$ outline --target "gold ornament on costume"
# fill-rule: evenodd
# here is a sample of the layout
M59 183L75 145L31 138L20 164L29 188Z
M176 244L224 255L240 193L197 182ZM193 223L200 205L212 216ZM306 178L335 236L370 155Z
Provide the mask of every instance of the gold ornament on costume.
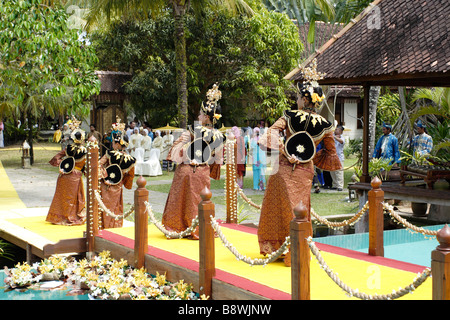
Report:
M312 102L316 108L319 108L321 103L325 97L322 93L321 97L314 89L320 87L317 81L322 80L326 73L321 73L317 71L317 61L315 58L311 63L311 67L305 67L299 66L303 76L303 83L301 89L297 83L297 89L299 94L304 95L302 96L310 97Z
M219 89L219 84L215 83L212 88L207 91L206 96L207 98L206 105L202 102L201 106L201 110L205 115L211 112L211 111L215 111L212 118L214 125L222 116L222 115L216 112L218 101L221 99L222 95L221 91Z
M113 123L112 125L112 129L116 131L120 131L120 132L124 133L125 129L125 123L122 123L120 118L117 115L116 117L116 123Z
M75 143L80 144L85 141L85 131L80 128L81 122L74 117L76 116L72 116L72 120L68 124L71 131L71 135L70 133L71 138ZM81 134L81 138L79 139L77 139L75 135L78 132L82 133Z

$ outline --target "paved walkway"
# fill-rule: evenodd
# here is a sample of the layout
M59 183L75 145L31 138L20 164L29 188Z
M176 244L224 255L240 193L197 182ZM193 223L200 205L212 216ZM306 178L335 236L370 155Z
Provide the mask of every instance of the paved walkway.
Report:
M17 213L17 209L28 208L27 212L34 214L46 215L53 198L55 191L58 171L44 169L34 166L30 169L14 168L6 168L0 167L0 178L2 182L0 189L0 214L3 210L12 209L11 213ZM163 213L168 194L163 192L149 191L149 201L155 214L161 214ZM126 209L134 202L134 192L137 186L135 182L133 188L130 190L124 188L124 203ZM249 213L249 217L242 223L249 223L258 224L259 220L259 215L256 209L251 208L243 213ZM216 214L216 218L226 220L226 206L215 202ZM172 184L172 179L166 180L156 180L147 182L147 185L168 184ZM224 189L213 189L213 198L225 197L225 193ZM245 189L244 192L250 199L254 194L262 195L262 191L257 191L250 189ZM332 193L337 191L331 190L322 190L321 192L327 193L328 192ZM251 170L247 170L247 177L251 177Z

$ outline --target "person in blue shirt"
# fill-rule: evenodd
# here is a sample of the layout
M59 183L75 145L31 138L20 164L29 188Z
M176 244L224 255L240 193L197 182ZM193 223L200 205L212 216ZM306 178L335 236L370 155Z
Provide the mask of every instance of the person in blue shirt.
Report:
M399 149L398 140L391 132L392 128L391 124L383 123L382 132L383 130L383 136L381 136L377 143L373 154L373 158L391 159L390 164L400 164L400 154Z
M416 124L418 134L413 138L412 145L414 153L416 153L417 152L420 156L430 154L433 148L433 140L431 136L426 133L426 126L419 120Z

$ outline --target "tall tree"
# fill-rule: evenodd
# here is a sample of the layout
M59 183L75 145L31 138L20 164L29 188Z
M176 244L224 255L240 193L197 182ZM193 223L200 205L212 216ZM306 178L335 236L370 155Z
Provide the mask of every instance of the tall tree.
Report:
M28 141L32 147L33 139L32 133L36 118L45 110L49 114L54 116L58 111L67 110L77 112L89 110L89 98L99 92L100 84L93 67L98 60L93 49L82 40L76 30L69 28L67 24L68 16L62 8L50 7L38 0L21 1L17 0L2 0L0 8L0 71L0 116L26 115L29 135ZM33 163L33 147L31 149L31 163Z
M81 5L87 3L90 9L90 13L87 18L88 26L95 23L99 18L106 17L107 21L111 21L111 18L120 18L124 16L132 17L138 19L147 19L149 14L156 16L164 13L166 9L171 7L175 24L174 32L176 68L176 79L180 127L187 128L188 104L187 75L186 44L185 31L185 17L187 12L191 7L199 16L204 7L219 8L224 8L232 12L244 12L248 14L252 14L254 10L243 0L139 0L78 0Z
M287 94L290 82L283 79L286 73L296 66L302 47L296 27L286 15L270 11L261 6L254 8L255 13L252 17L240 16L232 16L224 11L213 11L206 8L202 19L196 19L190 12L186 17L187 49L187 80L189 95L189 120L195 119L198 114L199 107L211 83L218 82L224 94L221 99L223 119L226 124L244 125L243 114L247 114L247 107L254 119L265 119L270 122L279 117L284 109L288 108L292 102ZM165 15L157 19L148 19L142 22L131 22L119 21L112 24L108 32L92 32L92 41L98 53L100 63L99 67L125 71L133 69L132 80L125 85L130 97L130 104L138 118L149 120L155 126L163 126L176 116L177 110L174 58L175 54L173 39L166 36L172 33L174 22L169 11Z

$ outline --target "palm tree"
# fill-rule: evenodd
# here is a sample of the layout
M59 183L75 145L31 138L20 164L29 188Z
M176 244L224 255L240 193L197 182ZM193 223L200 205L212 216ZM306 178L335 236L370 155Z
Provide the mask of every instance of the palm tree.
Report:
M108 23L114 18L120 18L125 17L137 19L146 19L150 15L155 17L167 10L172 10L175 28L174 33L175 52L176 62L176 77L179 113L179 126L183 128L187 128L188 105L186 55L185 26L185 18L186 12L192 8L195 13L200 16L202 9L207 6L218 9L223 8L233 13L244 13L251 16L254 12L244 0L79 0L74 2L81 5L86 4L90 9L87 19L87 27L89 27L105 18Z

